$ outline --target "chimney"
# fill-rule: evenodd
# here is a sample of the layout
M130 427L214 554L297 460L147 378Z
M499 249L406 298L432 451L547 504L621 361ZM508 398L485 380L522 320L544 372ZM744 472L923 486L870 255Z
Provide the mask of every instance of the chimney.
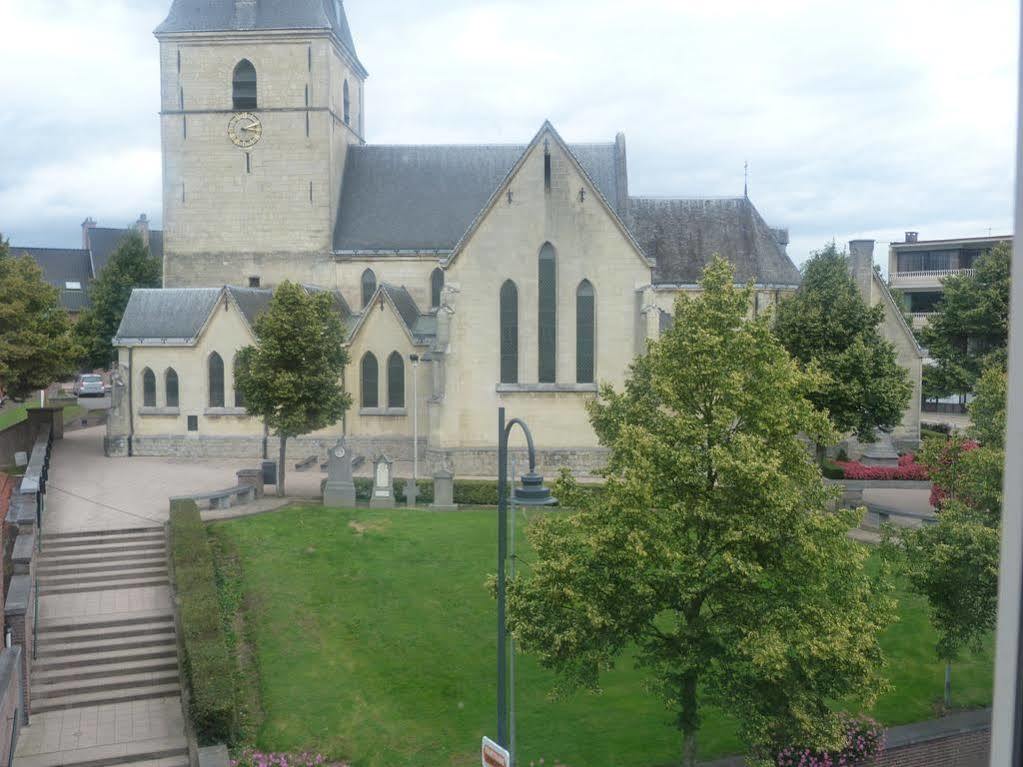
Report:
M782 249L783 251L787 253L787 247L790 242L790 237L788 228L771 228L771 233L775 240Z
M906 231L905 234L905 243L917 243L919 233L915 231Z
M85 219L81 224L82 232L82 250L91 250L90 235L90 231L98 226L96 222L91 216Z
M617 180L617 198L616 203L619 215L623 217L627 215L628 197L628 181L627 162L626 141L624 133L620 132L616 135L615 148L615 168Z
M134 226L135 230L139 232L146 247L148 247L150 243L150 230L149 221L146 214L142 212Z
M875 240L854 240L849 242L849 260L850 270L862 297L869 305L871 301L871 293L874 270L874 254Z

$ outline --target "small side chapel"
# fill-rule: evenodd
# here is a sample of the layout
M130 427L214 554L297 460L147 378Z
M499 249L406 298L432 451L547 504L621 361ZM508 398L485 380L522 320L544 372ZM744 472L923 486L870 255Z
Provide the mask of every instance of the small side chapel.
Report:
M108 428L107 454L257 457L276 449L233 387L236 351L255 342L253 323L283 279L331 293L349 334L351 364L344 381L355 402L342 424L302 439L322 453L343 433L354 454L412 461L414 439L423 471L448 467L461 477L496 474L497 408L502 405L531 424L543 467L568 466L586 474L604 462L584 406L604 380L621 387L630 362L667 324L676 295L695 291L704 267L716 253L732 261L738 282L756 284L754 313L766 310L801 282L787 251L788 232L768 226L749 198L649 198L630 195L625 137L602 143L567 143L549 122L522 145L379 145L366 142L366 81L341 0L297 0L273 4L256 0L174 0L167 19L156 30L161 59L164 226L164 288L134 291L115 340L123 386ZM910 443L919 436L918 414L909 413L896 438Z

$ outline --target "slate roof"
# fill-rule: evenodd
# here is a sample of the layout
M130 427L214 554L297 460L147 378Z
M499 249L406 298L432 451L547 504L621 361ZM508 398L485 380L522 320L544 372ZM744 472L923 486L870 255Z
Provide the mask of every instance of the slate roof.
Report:
M198 336L221 296L222 288L189 288L185 289L134 289L114 339L115 346L129 342L162 341L191 342Z
M231 286L227 288L238 305L250 327L254 326L256 320L268 307L272 298L272 291L268 289L248 288Z
M716 253L725 257L735 266L737 282L753 281L757 284L795 286L801 283L800 273L748 198L698 199L667 199L630 197L625 221L648 257L656 261L653 284L694 284L699 282L704 268Z
M10 246L10 253L15 256L29 255L43 270L43 277L46 282L60 291L60 303L68 312L78 312L89 306L87 290L92 280L92 269L88 250L75 249L45 248ZM78 282L81 286L82 290L69 290L66 286L68 282Z
M321 29L333 31L365 78L366 72L357 56L353 39L342 3L335 4L332 0L254 0L252 11L236 10L236 0L174 0L167 19L154 30L157 36L180 33L257 30Z
M135 230L131 228L116 228L96 227L89 230L89 243L96 275L103 270L114 252L125 237ZM152 256L162 261L163 257L163 232L159 230L150 230L149 237L149 249Z
M349 148L334 240L334 251L449 251L455 246L527 149L527 145L369 145ZM580 164L613 208L618 198L615 143L569 146Z

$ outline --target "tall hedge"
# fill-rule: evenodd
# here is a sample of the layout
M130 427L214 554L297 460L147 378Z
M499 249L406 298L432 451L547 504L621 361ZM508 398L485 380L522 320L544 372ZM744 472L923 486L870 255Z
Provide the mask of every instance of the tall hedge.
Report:
M189 712L200 746L232 742L237 720L233 681L235 670L226 646L216 587L212 551L196 504L192 501L176 501L171 504L170 518L171 548L175 585L181 618L185 658L184 665L190 691Z

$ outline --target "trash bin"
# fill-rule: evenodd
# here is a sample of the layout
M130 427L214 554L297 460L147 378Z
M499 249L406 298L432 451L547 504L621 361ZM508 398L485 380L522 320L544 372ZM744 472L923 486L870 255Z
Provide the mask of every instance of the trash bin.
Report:
M261 466L264 485L277 485L277 465L276 461L268 460L262 462Z

